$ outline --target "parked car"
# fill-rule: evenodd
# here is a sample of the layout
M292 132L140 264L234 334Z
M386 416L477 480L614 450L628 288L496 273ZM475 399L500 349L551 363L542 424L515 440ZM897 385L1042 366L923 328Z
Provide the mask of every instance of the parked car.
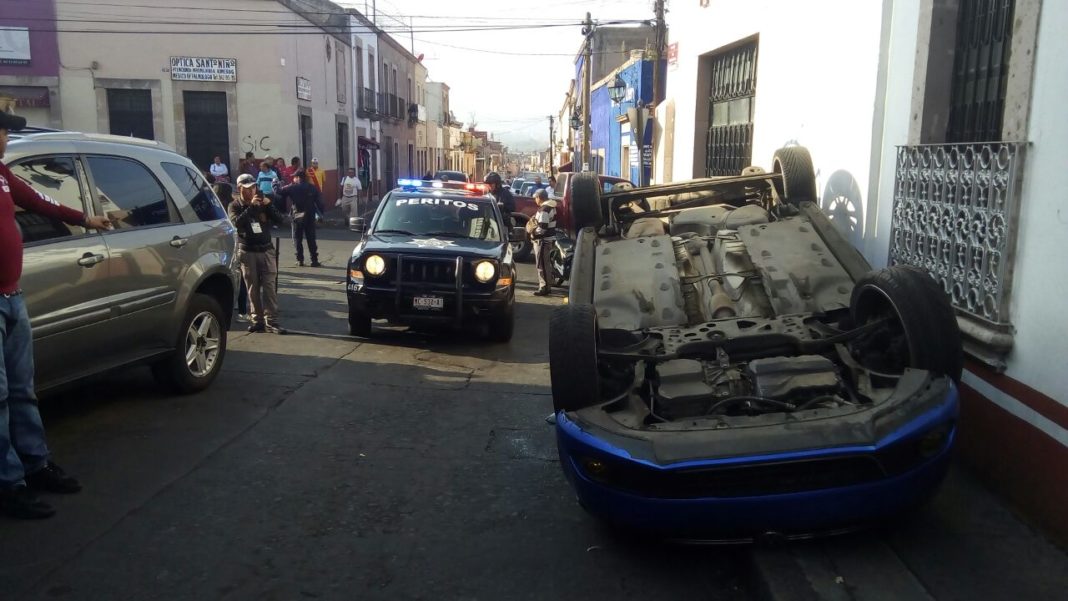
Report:
M442 170L444 171L439 171L434 174L434 179L455 182L467 182L468 180L467 175L460 171Z
M223 366L237 280L234 263L236 234L218 198L194 164L162 143L117 136L60 132L12 134L6 158L13 173L64 206L111 219L113 229L102 232L89 231L16 209L25 249L22 283L34 334L37 388L42 391L108 370L132 364L148 363L159 380L181 392L194 392L209 386Z
M518 194L521 189L525 179L517 177L512 179L508 184L509 189L511 190L513 194Z
M554 191L559 199L557 210L557 221L561 232L567 232L568 236L573 239L575 233L571 231L569 210L571 195L571 186L572 178L577 174L566 172L557 174L557 186ZM528 220L532 218L537 208L532 196L514 194L516 203L516 212L512 215L515 225L524 228ZM532 258L533 246L530 240L525 237L512 243L513 251L516 261L523 262ZM612 176L600 175L597 178L599 189L607 193L616 186L630 184L629 180Z
M944 288L923 270L902 265L874 271L818 208L811 159L806 149L791 146L775 153L773 173L750 169L742 176L659 185L602 194L599 180L585 174L572 177L570 222L578 230L567 305L556 308L550 322L550 369L560 463L583 508L618 526L668 538L741 542L766 536L801 537L863 527L912 508L930 496L944 476L956 435L962 356L960 333Z
M514 327L515 266L509 246L509 237L521 235L523 231L508 229L497 203L482 184L450 185L446 183L402 180L382 201L365 234L352 252L347 280L350 335L366 337L372 334L371 319L382 319L404 325L441 324L464 330L486 327L489 339L504 343L511 339ZM362 231L364 224L357 221L356 228Z

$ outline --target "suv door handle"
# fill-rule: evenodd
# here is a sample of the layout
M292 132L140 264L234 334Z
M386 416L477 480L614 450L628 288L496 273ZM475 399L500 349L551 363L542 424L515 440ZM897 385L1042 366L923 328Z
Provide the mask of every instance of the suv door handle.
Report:
M104 261L104 256L101 254L97 254L86 252L77 262L78 264L88 268Z
M181 238L176 236L170 241L170 245L175 248L181 248L185 246L188 242L188 238Z

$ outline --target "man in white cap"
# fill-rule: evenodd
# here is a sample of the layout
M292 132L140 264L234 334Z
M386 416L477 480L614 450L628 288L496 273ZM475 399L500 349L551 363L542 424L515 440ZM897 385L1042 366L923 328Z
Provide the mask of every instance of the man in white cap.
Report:
M278 319L277 292L274 285L277 275L277 267L270 229L271 224L281 225L284 221L282 213L258 187L256 179L247 174L242 174L237 181L239 196L229 207L229 215L237 230L239 242L237 256L248 293L250 333L265 332L285 334L286 330L280 326Z
M0 365L0 511L19 519L47 518L55 513L54 508L38 498L35 491L70 494L80 491L81 485L51 460L34 388L33 339L30 322L19 284L22 271L23 247L21 232L15 220L15 207L84 228L106 229L110 224L106 217L89 215L61 205L15 176L4 163L0 162L0 350L3 356ZM17 131L27 126L24 118L0 111L0 160L6 151L9 131Z

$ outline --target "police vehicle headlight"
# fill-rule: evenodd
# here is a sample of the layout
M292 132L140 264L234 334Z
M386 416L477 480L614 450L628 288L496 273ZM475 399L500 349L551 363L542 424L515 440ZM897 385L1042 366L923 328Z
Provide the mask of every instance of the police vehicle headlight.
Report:
M486 283L492 280L496 274L496 267L491 261L482 261L476 264L475 263L474 273L476 280L482 283Z
M370 255L365 262L365 269L367 273L373 276L380 276L385 272L386 266L385 260L380 255Z

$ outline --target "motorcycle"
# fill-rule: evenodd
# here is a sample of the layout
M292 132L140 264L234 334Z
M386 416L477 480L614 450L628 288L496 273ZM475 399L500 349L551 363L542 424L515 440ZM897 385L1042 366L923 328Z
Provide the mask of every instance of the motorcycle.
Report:
M574 242L564 233L558 232L552 243L549 254L550 274L552 286L562 286L565 282L569 280L574 252Z

